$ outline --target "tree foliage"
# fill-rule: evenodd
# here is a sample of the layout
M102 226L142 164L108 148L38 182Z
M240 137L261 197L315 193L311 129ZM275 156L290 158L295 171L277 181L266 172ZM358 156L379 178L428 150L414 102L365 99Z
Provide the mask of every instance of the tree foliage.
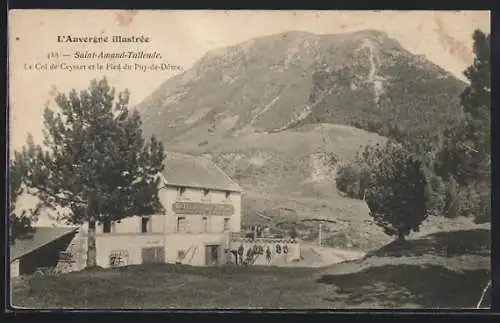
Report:
M461 207L459 193L459 186L453 176L451 176L447 184L446 188L445 209L444 213L446 217L451 218L455 218L461 215Z
M348 197L360 199L364 199L365 193L367 188L370 184L372 171L381 161L384 155L391 152L389 151L394 148L393 141L389 144L385 145L377 144L373 146L365 146L363 150L357 152L356 156L353 162L339 167L336 176L336 186L339 191L344 193Z
M9 209L9 227L10 241L13 245L17 239L21 238L26 234L33 232L34 229L31 224L36 221L42 208L42 204L37 204L34 208L26 210L18 208L19 197L21 197L25 190L23 186L23 179L19 161L17 160L12 160L9 166L9 202L10 200Z
M60 111L53 111L47 107L44 112L44 138L43 145L35 145L31 137L17 156L22 160L21 169L27 185L44 203L50 206L66 208L72 210L63 217L68 223L75 224L89 223L89 248L87 260L87 266L95 266L95 244L94 231L96 222L111 221L134 215L153 214L162 210L158 195L159 173L163 170L165 154L162 143L156 140L154 136L148 141L143 138L139 113L128 109L129 94L127 90L115 96L115 90L108 85L107 79L91 81L89 88L78 93L73 89L68 95L59 93L55 99Z
M339 191L345 193L347 197L361 199L363 198L363 192L361 192L360 184L361 182L361 169L358 164L351 163L353 164L341 165L337 171L336 180L336 186Z
M370 210L370 214L378 225L383 228L384 232L389 235L396 235L400 239L407 235L412 231L418 231L420 224L426 219L429 214L428 209L428 195L426 191L427 181L421 162L416 156L408 151L405 147L399 146L392 146L390 153L384 156L376 168L373 169L371 181L366 193L366 201Z

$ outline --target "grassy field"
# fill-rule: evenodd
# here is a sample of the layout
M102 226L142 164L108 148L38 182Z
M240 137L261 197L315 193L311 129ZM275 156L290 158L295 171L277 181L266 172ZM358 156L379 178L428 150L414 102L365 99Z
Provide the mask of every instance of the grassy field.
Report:
M159 309L174 308L312 308L384 308L388 307L411 308L432 308L475 307L483 288L490 278L489 230L478 229L434 234L410 241L412 246L395 252L393 245L381 250L362 260L334 265L322 268L234 267L230 266L201 268L171 265L133 266L116 269L99 269L46 277L22 277L14 280L12 286L12 305L31 308L137 308Z

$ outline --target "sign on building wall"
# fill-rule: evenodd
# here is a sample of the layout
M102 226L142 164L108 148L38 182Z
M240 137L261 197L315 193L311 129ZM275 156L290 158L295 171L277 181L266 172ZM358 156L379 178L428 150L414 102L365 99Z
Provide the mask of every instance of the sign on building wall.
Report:
M175 202L172 206L173 212L177 214L188 214L211 215L230 216L234 214L234 206L229 204L215 204L191 202Z

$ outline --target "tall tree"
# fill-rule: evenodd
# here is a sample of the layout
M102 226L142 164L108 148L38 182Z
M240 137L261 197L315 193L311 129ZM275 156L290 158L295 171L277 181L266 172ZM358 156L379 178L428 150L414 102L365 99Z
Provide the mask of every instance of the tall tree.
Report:
M468 122L466 132L467 136L473 143L475 149L486 159L491 152L491 130L490 126L491 118L491 58L490 35L486 35L477 29L473 34L475 58L473 64L466 69L464 73L470 82L470 84L464 91L461 96L461 101L468 118Z
M55 112L47 107L44 113L45 128L43 145L35 145L32 138L18 155L22 162L21 169L28 187L46 204L53 207L68 208L72 211L66 214L65 220L72 224L88 223L88 238L87 267L96 266L95 222L113 221L133 215L155 214L163 210L158 196L159 174L163 169L165 155L163 145L153 137L148 141L142 135L140 114L136 111L128 112L129 93L126 89L115 98L115 89L109 87L106 77L99 81L92 80L89 88L78 93L74 89L67 95L59 93L55 99L60 111Z
M462 213L474 215L477 221L489 221L491 214L491 83L491 49L490 36L476 29L473 35L474 46L473 47L475 56L474 61L463 73L470 82L461 95L461 103L466 116L460 127L455 127L447 130L445 134L447 138L444 147L437 160L437 171L444 176L454 176L459 185L462 198Z
M470 82L461 95L461 104L464 110L466 117L461 126L448 129L445 133L447 138L445 145L439 157L439 170L442 174L453 175L460 185L466 185L473 181L490 181L491 167L491 63L491 54L490 37L477 29L473 34L475 61L463 72Z
M383 229L386 234L398 236L398 240L404 240L406 235L413 231L418 231L420 224L429 216L428 205L428 201L427 182L422 163L417 157L402 146L396 146L392 149L387 149L388 154L386 154L378 165L372 172L372 177L366 193L366 201L370 210L370 214L378 225Z

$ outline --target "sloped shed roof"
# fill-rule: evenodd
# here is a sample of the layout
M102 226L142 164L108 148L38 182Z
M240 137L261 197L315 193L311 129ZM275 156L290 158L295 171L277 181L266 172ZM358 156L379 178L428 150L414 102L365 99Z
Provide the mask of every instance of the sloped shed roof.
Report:
M168 185L201 188L222 190L240 192L242 188L214 163L207 158L171 152L166 152L165 168L162 174Z
M29 238L20 239L16 239L15 244L10 246L10 260L11 262L28 254L66 235L76 231L79 228L71 227L36 227L36 229L33 233Z

